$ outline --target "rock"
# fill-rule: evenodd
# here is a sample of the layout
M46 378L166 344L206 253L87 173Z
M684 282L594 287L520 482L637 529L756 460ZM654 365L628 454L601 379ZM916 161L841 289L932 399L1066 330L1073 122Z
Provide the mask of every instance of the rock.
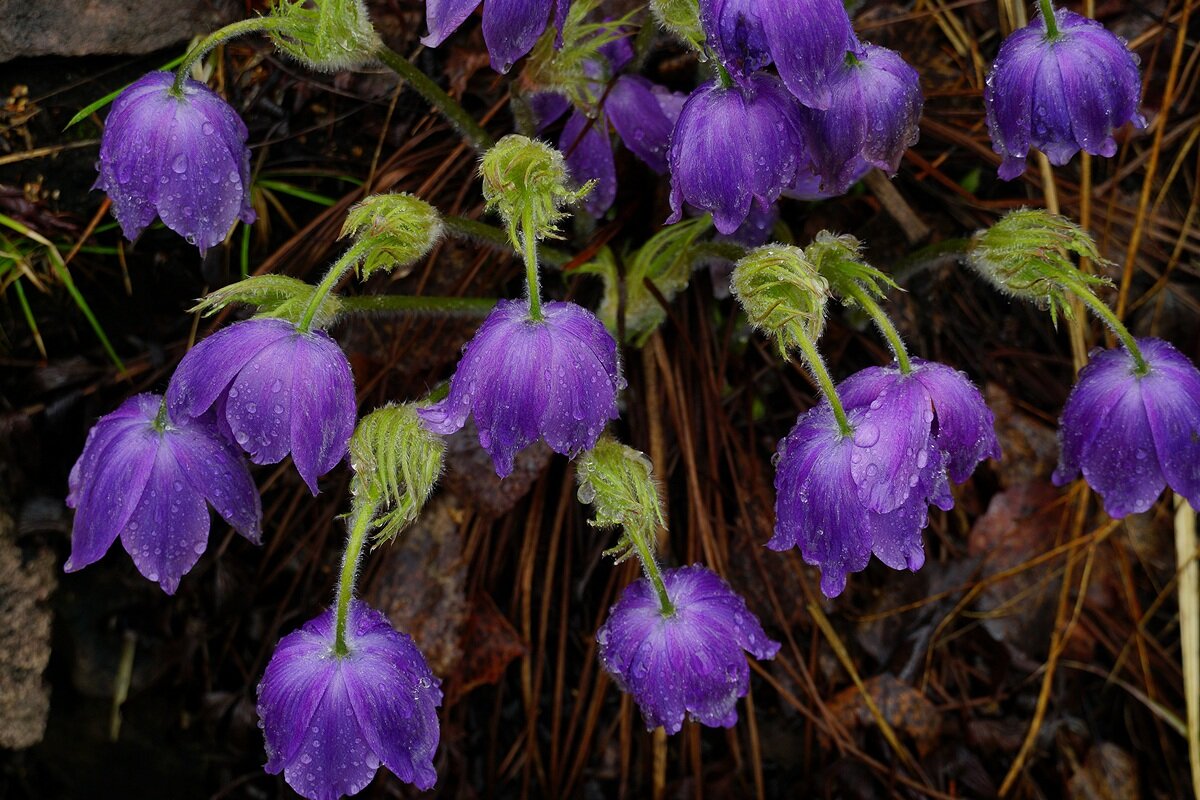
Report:
M151 52L211 31L234 19L241 4L228 0L89 0L0 0L0 62L22 57L48 55L139 54Z

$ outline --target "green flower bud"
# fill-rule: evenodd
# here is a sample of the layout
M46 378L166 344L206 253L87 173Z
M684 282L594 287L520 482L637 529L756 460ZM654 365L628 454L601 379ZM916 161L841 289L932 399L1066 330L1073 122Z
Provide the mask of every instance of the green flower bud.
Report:
M786 358L789 351L802 341L813 342L818 340L824 328L826 303L829 297L829 285L801 248L789 245L772 244L751 250L737 262L731 280L731 290L746 311L753 325L775 339L781 354Z
M608 74L609 62L600 51L604 46L629 35L632 25L631 19L638 12L632 12L619 19L596 22L587 21L590 14L602 5L596 0L575 0L571 5L563 25L561 43L554 26L549 26L528 56L522 80L539 91L554 91L568 96L577 107L593 108L601 98L598 93L612 76Z
M650 0L649 6L658 24L694 49L701 49L706 39L699 17L699 10L697 0Z
M350 461L354 474L351 486L355 504L369 502L379 504L374 524L377 529L374 539L377 545L393 538L415 519L428 499L442 470L445 448L444 440L424 427L413 405L389 405L373 411L359 421L350 443Z
M255 306L259 311L257 317L281 318L298 323L315 290L313 286L296 278L279 275L262 275L248 278L214 291L201 300L191 310L209 316L230 305L237 303ZM313 319L313 327L326 328L341 314L341 302L337 295L329 293L324 299Z
M889 289L897 287L894 281L883 272L867 263L862 257L862 243L851 235L836 235L827 231L821 231L804 251L809 260L843 303L851 306L857 304L857 297L860 293L879 300L885 297Z
M506 223L512 246L520 252L524 242L518 231L522 228L536 239L557 238L556 223L567 215L559 209L582 199L592 189L593 181L575 191L569 188L572 182L562 153L545 143L514 133L503 138L484 154L480 167L487 209L498 211Z
M595 513L591 525L603 528L620 526L624 531L617 545L608 553L617 556L618 563L631 554L636 537L652 548L657 527L665 524L661 498L650 460L641 452L605 435L599 440L594 448L581 456L577 462L578 498L581 503L592 505Z
M357 68L374 60L374 53L381 43L372 25L362 0L280 0L271 10L271 17L278 23L268 31L276 47L312 70L324 72L334 72Z
M359 265L359 275L364 280L379 269L390 271L398 267L407 267L424 257L441 238L444 232L441 216L433 206L408 193L371 195L349 209L341 235L352 237L357 245L366 248Z
M1067 254L1072 253L1102 266L1111 265L1101 255L1094 241L1086 231L1069 219L1043 210L1019 209L1008 213L992 226L976 233L972 238L968 256L969 265L1003 292L1032 301L1041 308L1049 310L1056 324L1059 314L1070 319L1071 307L1065 295L1077 292L1078 288L1109 284L1106 279L1084 273L1075 266Z

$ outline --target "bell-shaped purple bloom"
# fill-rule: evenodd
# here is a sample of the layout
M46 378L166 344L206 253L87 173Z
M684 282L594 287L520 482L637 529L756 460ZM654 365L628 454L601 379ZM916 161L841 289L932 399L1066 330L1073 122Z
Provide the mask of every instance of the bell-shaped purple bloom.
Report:
M529 53L547 26L553 9L560 35L568 3L564 0L487 0L483 4L483 34L493 70L506 74L518 59ZM480 4L480 0L425 0L429 33L420 40L426 46L435 47L443 43L471 14Z
M1056 485L1065 485L1082 472L1087 483L1101 495L1107 513L1115 518L1148 510L1167 485L1196 508L1200 508L1200 374L1190 360L1165 341L1150 338L1137 340L1150 371L1138 376L1132 356L1124 349L1095 350L1087 366L1082 370L1064 408L1060 424L1060 463L1052 478Z
M301 333L293 323L279 319L252 319L235 323L202 341L182 359L167 389L167 400L173 416L199 417L215 407L219 422L257 465L278 463L290 452L297 470L315 496L319 478L332 469L345 457L355 425L356 400L350 364L337 344L321 329Z
M102 135L95 187L104 191L112 200L112 209L127 239L134 240L158 215L169 228L203 251L222 242L236 219L250 224L257 218L250 204L250 177L248 131L236 112L207 86L188 78L184 83L182 97L172 96L173 72L151 72L126 88L115 100Z
M648 579L642 578L627 586L597 634L600 661L622 689L631 694L639 706L649 730L662 725L668 734L678 733L686 715L708 726L732 727L737 721L736 702L749 690L749 669L745 652L760 660L773 658L781 646L767 637L760 623L744 602L719 576L699 564L665 571L662 577L675 613L664 617L657 596Z
M498 476L505 477L512 472L515 453L541 438L556 452L572 457L594 446L608 421L618 418L617 393L624 385L618 362L616 343L601 322L590 312L570 302L550 302L543 305L543 320L531 321L526 300L500 301L465 348L451 383L448 396L438 404L419 412L429 430L446 436L461 429L473 414L481 446L491 455Z
M261 500L243 458L207 421L161 416L163 397L144 393L127 399L118 409L100 419L89 433L84 449L70 473L67 505L75 510L71 554L64 567L67 572L77 571L102 558L118 536L140 572L170 595L176 591L182 576L192 568L206 549L210 525L208 503L236 530L257 545L261 536Z
M671 223L681 220L685 203L712 214L716 229L729 235L743 223L755 202L763 209L773 203L795 178L798 156L805 145L797 120L799 107L778 79L760 72L742 84L727 88L712 84L696 89L684 105L671 138L668 155L671 172Z
M358 793L370 783L381 763L402 780L424 791L433 787L437 777L432 763L439 739L438 707L443 699L440 684L411 638L395 630L384 615L356 600L351 602L346 625L347 654L334 651L335 621L332 609L280 640L259 685L257 708L269 758L264 768L271 774L283 772L288 785L308 800L333 800Z
M815 172L822 177L821 191L842 194L862 176L864 163L894 175L904 152L920 138L918 125L923 105L918 73L896 53L886 48L865 44L850 57L831 82L832 102L826 111L800 110Z
M583 206L589 214L598 217L604 214L612 205L616 197L617 187L616 170L612 145L607 132L607 124L603 117L593 121L581 112L575 111L564 127L559 142L559 148L565 155L565 160L572 178L580 185L595 180L593 188L583 201Z
M1127 49L1125 42L1097 22L1061 8L1054 13L1059 33L1052 39L1040 14L1027 26L1011 34L1002 45L986 82L985 101L989 130L994 150L1003 157L998 176L1009 181L1023 174L1029 148L1038 148L1056 165L1066 164L1079 150L1110 158L1117 151L1112 131L1130 120L1139 128L1147 124L1139 112L1141 85L1137 56Z

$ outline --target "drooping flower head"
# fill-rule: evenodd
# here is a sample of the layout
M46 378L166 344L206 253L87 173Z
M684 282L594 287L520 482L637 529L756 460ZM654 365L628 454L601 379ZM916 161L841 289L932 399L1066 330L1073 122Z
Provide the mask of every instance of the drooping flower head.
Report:
M529 53L547 26L553 8L556 23L561 31L568 0L486 0L483 5L483 34L493 70L506 74L518 59ZM480 0L426 0L426 10L429 33L420 40L427 47L437 47L459 28L480 4Z
M175 592L183 575L193 567L206 548L210 528L209 503L237 531L255 544L261 539L261 500L242 456L206 421L166 415L161 395L143 394L129 398L115 411L101 418L89 433L84 449L70 473L67 506L76 509L72 535L72 552L65 565L66 572L77 571L102 558L118 536L140 572L170 594Z
M182 98L170 93L175 76L169 72L151 72L126 88L115 100L102 135L95 188L103 190L112 200L112 209L127 239L134 240L158 215L169 228L203 251L222 242L236 220L251 223L257 218L250 204L250 179L248 131L236 112L207 86L190 79L184 81Z
M759 72L742 84L726 88L714 83L694 90L682 109L670 141L668 159L671 171L671 224L681 219L685 203L713 214L714 226L723 234L733 233L749 215L753 202L765 210L795 178L798 155L805 145L797 123L798 105L777 78Z
M1196 508L1200 508L1200 371L1181 353L1165 340L1137 339L1150 370L1138 376L1133 357L1124 349L1094 350L1087 366L1081 371L1064 408L1060 424L1060 462L1052 478L1057 486L1071 482L1081 471L1087 483L1101 495L1107 513L1115 518L1148 510L1167 485Z
M745 653L761 660L774 658L781 645L769 639L743 599L718 576L699 564L665 571L662 577L675 611L664 617L657 596L648 579L642 578L627 586L597 634L600 661L622 689L633 695L650 730L662 725L669 735L679 731L686 715L708 726L732 727L737 721L736 702L749 690L749 669Z
M618 417L616 395L624 385L619 368L615 341L598 319L584 308L569 302L544 303L542 321L530 320L528 301L501 301L468 344L452 379L447 398L420 413L429 429L444 436L461 429L473 414L481 445L491 456L498 476L510 475L517 452L541 438L556 452L572 457L594 446L606 423Z
M355 425L356 405L352 374L345 354L323 330L299 331L296 325L286 320L263 318L237 322L202 341L182 359L168 387L167 400L173 416L199 417L215 407L219 423L257 464L274 464L290 453L298 471L314 495L318 493L318 479L344 459Z
M1109 158L1117 152L1113 131L1128 121L1141 128L1147 124L1139 112L1141 88L1137 56L1127 49L1125 42L1097 22L1061 8L1055 12L1057 35L1050 35L1042 15L1004 40L986 83L985 102L993 150L1003 157L999 177L1009 181L1023 174L1029 149L1042 150L1054 165L1065 165L1079 150Z
M896 53L886 48L865 44L846 56L844 64L831 81L832 102L826 111L802 109L800 115L810 149L811 171L821 178L821 193L843 194L865 172L864 165L873 166L891 174L896 172L904 152L919 139L918 125L923 105L918 73Z
M727 70L739 80L748 79L755 71L774 63L789 91L805 106L816 109L829 109L834 102L830 83L841 67L846 53L857 48L851 22L840 0L700 0L700 18L709 43Z
M361 791L370 783L381 763L402 780L426 791L437 782L432 760L439 740L438 708L442 699L440 683L409 636L395 630L385 616L357 601L351 601L346 628L347 654L336 654L334 611L319 616L279 641L259 685L257 709L264 735L268 759L265 770L273 775L282 772L291 788L310 800L332 800Z
M983 458L1000 456L991 414L978 390L960 373L944 365L914 360L914 371L905 377L895 368L868 368L845 380L838 389L852 431L844 436L827 401L800 415L796 425L779 446L776 479L776 530L767 546L778 551L798 546L806 562L821 567L821 590L830 598L842 593L848 573L864 570L872 554L893 569L919 570L925 559L921 532L927 523L930 502L946 511L954 506L947 478L964 481Z

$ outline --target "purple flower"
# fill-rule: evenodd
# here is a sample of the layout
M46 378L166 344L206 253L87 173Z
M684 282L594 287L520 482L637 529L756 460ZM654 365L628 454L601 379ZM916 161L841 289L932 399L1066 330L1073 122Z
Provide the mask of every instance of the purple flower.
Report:
M740 81L774 62L784 82L795 97L808 108L828 109L833 102L830 86L831 79L840 69L847 52L856 49L856 41L850 20L840 0L700 0L700 19L709 43L724 66Z
M627 148L660 175L668 170L667 151L672 132L687 97L669 90L637 75L623 75L616 80L609 93L604 108L611 122Z
M252 319L233 324L205 339L184 356L167 389L167 399L172 415L198 417L215 407L219 422L257 465L278 463L290 452L296 467L314 495L318 493L318 479L344 459L355 424L356 401L350 365L336 342L320 329L301 333L293 323L279 319Z
M543 305L544 320L531 321L527 300L500 301L467 345L451 383L449 395L442 402L419 412L431 432L447 435L461 429L473 414L481 446L490 454L499 477L510 475L516 453L541 437L556 452L572 457L594 446L607 421L618 418L616 394L625 385L619 370L615 341L594 314L570 302L550 302Z
M104 128L97 165L98 177L95 186L109 195L114 213L127 239L134 240L158 215L168 227L198 247L201 253L222 242L236 219L249 224L257 218L250 204L248 131L236 112L207 86L189 79L184 82L182 98L169 93L175 76L169 72L151 72L126 88L115 101Z
M72 552L65 565L66 572L77 571L102 558L118 536L140 572L172 595L182 576L192 568L206 548L210 525L208 503L236 530L257 545L261 536L261 500L243 459L207 422L183 418L181 422L162 414L162 396L145 393L129 398L115 411L101 418L89 433L84 449L70 473L67 505L76 510L72 536Z
M370 783L381 763L402 780L426 791L437 781L432 759L439 740L438 708L442 699L440 684L411 638L395 630L384 615L356 600L351 602L346 627L346 655L334 652L335 623L332 609L280 640L258 687L258 710L268 758L265 770L274 775L282 771L289 786L309 800L332 800L361 791Z
M1009 181L1023 174L1030 147L1042 150L1054 165L1066 164L1079 150L1110 158L1117 150L1112 131L1129 121L1141 129L1147 122L1138 112L1141 90L1137 56L1128 50L1124 41L1097 22L1061 8L1055 14L1059 34L1051 38L1040 14L1031 24L1013 33L1003 43L986 82L985 103L993 150L1003 157L998 176Z
M616 197L617 187L616 171L612 145L607 133L607 125L603 117L593 121L579 111L575 111L564 127L560 140L560 149L565 155L565 159L572 178L580 185L595 180L592 190L583 200L583 206L589 214L598 217L604 214L612 205Z
M923 105L918 73L896 53L886 48L865 44L850 57L833 79L831 86L833 101L827 111L800 110L815 172L822 177L821 191L842 194L862 176L864 163L895 174L904 152L919 139L918 125Z
M991 414L977 389L960 373L944 365L914 360L914 372L906 377L895 368L869 368L850 377L838 388L853 434L843 435L826 401L801 415L791 433L780 442L775 486L777 493L775 534L766 546L779 551L798 546L806 562L822 568L821 590L831 598L843 591L847 574L865 569L872 553L891 568L916 571L925 563L921 531L927 523L930 502L946 511L954 506L947 479L965 480L983 458L1000 456Z
M483 5L483 34L493 70L506 74L518 59L529 53L546 27L553 8L560 36L566 13L567 0L487 0ZM480 0L426 0L427 21L430 32L420 40L426 46L435 47L443 43L471 14L480 4Z
M781 646L767 637L756 616L748 610L745 601L718 576L699 564L665 571L662 578L675 611L671 616L663 616L657 596L648 579L642 578L627 586L597 634L600 661L622 689L633 695L650 730L662 725L669 735L680 731L686 713L704 725L730 727L737 722L736 702L749 690L749 668L743 650L760 660L773 658Z
M672 135L667 157L671 168L671 223L681 220L685 203L713 214L714 224L720 233L730 234L740 226L750 212L752 202L764 208L774 202L795 177L798 157L805 144L797 123L798 105L778 80L762 73L750 77L745 84L727 88L714 84L697 88L684 105Z
M1150 371L1138 376L1132 356L1125 349L1095 350L1066 402L1060 424L1061 459L1052 481L1061 486L1073 480L1081 470L1087 483L1101 495L1107 514L1116 518L1150 509L1166 484L1196 508L1200 508L1200 371L1182 354L1166 341L1148 338L1137 340Z

